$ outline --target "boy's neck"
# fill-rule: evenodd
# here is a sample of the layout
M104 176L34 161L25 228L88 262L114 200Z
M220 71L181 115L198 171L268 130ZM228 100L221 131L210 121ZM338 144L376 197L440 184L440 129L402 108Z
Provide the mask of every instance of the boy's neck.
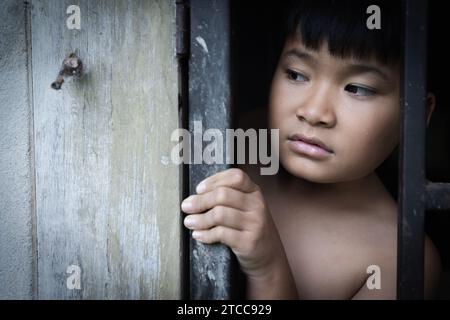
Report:
M385 193L386 191L382 183L374 171L365 176L354 180L334 183L317 183L309 181L305 179L294 176L280 167L282 173L280 176L280 181L287 190L294 192L300 192L309 199L326 199L333 202L333 200L343 203L347 202L355 204L356 201L360 200L367 203L374 194L374 192L378 193L381 192Z

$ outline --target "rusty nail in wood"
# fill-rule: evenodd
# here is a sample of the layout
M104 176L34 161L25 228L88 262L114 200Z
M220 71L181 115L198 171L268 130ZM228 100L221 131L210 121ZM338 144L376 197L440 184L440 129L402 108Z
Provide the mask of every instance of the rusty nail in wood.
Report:
M83 68L83 65L81 59L77 57L75 53L71 53L68 57L64 59L56 80L51 84L51 87L56 90L59 90L64 82L64 76L80 76L82 72Z

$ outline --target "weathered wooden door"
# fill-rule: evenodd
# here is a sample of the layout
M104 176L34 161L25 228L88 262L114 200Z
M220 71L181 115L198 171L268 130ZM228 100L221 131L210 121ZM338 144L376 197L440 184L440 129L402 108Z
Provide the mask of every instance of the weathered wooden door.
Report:
M175 46L175 1L161 0L106 1L96 0L36 0L30 1L2 0L0 16L0 298L73 299L139 299L180 298L181 268L180 168L170 161L172 131L178 128L178 80ZM83 62L84 74L63 83L61 90L53 90L50 85L56 78L62 62L73 51ZM69 20L78 12L71 5L79 7L80 29L71 29Z

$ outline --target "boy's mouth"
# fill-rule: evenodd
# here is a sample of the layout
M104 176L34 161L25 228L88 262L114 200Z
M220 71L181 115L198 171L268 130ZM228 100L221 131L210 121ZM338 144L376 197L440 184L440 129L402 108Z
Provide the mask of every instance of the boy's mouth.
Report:
M291 134L288 138L289 145L293 151L304 154L314 157L318 158L322 158L334 153L332 149L330 148L324 143L320 139L313 137L307 137L301 134L296 133L295 134Z

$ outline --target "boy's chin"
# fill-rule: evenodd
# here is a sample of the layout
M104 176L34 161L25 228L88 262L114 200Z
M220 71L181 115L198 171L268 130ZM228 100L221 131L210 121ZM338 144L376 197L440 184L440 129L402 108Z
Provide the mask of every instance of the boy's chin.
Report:
M335 168L325 168L326 164L321 169L320 167L316 168L307 167L298 163L292 162L290 164L288 160L286 164L281 160L281 166L287 174L310 183L323 184L333 184L353 182L362 179L371 175L375 171L351 172L344 172Z
M286 163L281 161L282 166L286 172L292 176L297 178L303 180L314 183L334 183L340 181L334 177L326 172L328 170L322 170L318 168L314 169L307 169L303 166L295 161L286 161Z
M318 163L316 167L315 165L306 165L301 161L290 159L284 161L281 158L281 165L286 172L292 176L312 183L325 184L339 183L346 182L357 179L357 177L353 178L350 178L351 174L344 174L340 172L334 168L327 167L326 162Z

